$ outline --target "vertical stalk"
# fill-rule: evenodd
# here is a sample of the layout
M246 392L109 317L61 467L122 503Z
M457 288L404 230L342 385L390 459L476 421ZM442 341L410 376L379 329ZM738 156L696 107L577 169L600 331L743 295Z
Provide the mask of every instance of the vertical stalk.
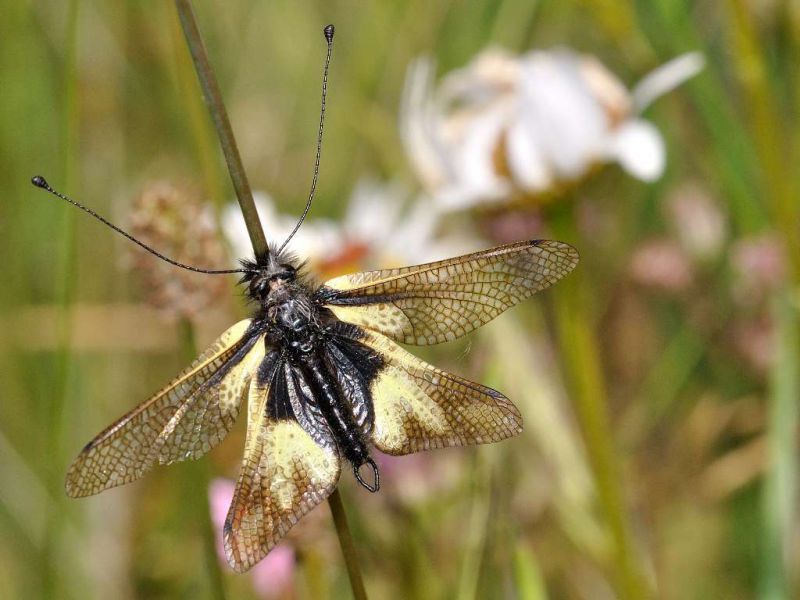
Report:
M800 230L797 219L800 215L793 185L794 170L790 168L791 145L786 135L785 124L774 116L781 114L775 99L775 92L770 84L764 49L756 33L754 20L744 0L729 0L734 40L734 53L742 86L748 106L752 132L761 169L761 182L766 192L773 225L783 235L794 281L800 280Z
M367 598L355 548L344 508L339 491L335 489L328 499L328 503L332 514L340 545L345 561L351 587L355 600L366 600Z
M215 152L214 139L214 134L206 117L197 82L193 73L193 68L190 57L186 56L183 47L184 42L180 21L174 11L170 11L170 21L169 25L179 91L184 99L188 115L188 119L194 143L197 149L197 157L205 183L206 192L212 200L217 214L225 202L225 190Z
M70 367L72 360L71 343L71 306L74 295L74 274L76 257L74 235L74 214L69 210L62 215L60 242L58 256L56 302L58 308L56 328L57 332L54 385L47 408L46 422L46 456L48 460L47 475L49 498L43 554L43 569L42 589L43 597L58 597L59 555L64 517L61 507L64 496L61 463L55 458L64 455L61 451L63 436L62 428L64 409L69 391ZM70 0L67 11L65 58L63 67L64 79L64 100L62 116L62 151L65 186L73 190L77 187L78 173L76 158L79 121L77 69L77 39L79 0Z
M585 283L580 280L581 274L579 270L556 288L556 316L558 336L566 372L569 378L575 411L582 431L595 481L601 510L611 535L616 585L620 597L631 600L647 597L641 566L637 560L627 521L624 498L608 414L606 389L592 321L587 311Z
M775 116L781 114L774 87L770 80L767 56L748 6L743 0L729 0L735 58L751 121L750 125L761 170L761 183L770 208L771 226L781 235L791 270L787 283L772 297L775 326L775 341L772 371L769 383L768 470L765 477L762 498L762 509L764 550L761 573L761 598L793 597L791 568L796 563L797 549L792 547L791 529L797 517L797 428L800 418L796 405L800 384L798 365L800 325L795 308L791 306L791 296L800 281L800 210L796 199L797 187L796 169L792 169L793 147L790 125Z
M190 465L188 475L190 479L189 489L185 493L192 496L189 501L199 533L202 539L203 553L210 589L210 597L216 600L225 600L226 596L223 577L216 549L215 535L208 504L209 476L208 472L207 461L193 461ZM191 322L184 318L179 322L179 345L184 358L190 361L196 357L197 351L194 328Z
M222 149L235 191L246 225L248 233L256 255L267 254L268 244L253 200L252 193L241 159L217 81L212 68L198 27L190 0L174 0L187 43L203 93L204 98L219 138Z
M760 597L766 600L795 597L792 589L794 558L792 539L786 532L794 524L798 495L797 475L798 461L796 446L796 425L800 416L797 400L800 395L800 327L796 306L792 305L789 293L779 293L773 300L773 312L776 332L775 355L770 376L770 401L767 434L767 470L762 492L762 509L764 550L761 563Z
M596 15L597 20L611 38L621 45L632 55L651 55L652 51L646 39L638 34L637 21L635 3L631 2L621 2L613 0L581 0L579 4L584 5Z
M251 192L217 82L208 58L196 21L190 0L174 0L184 33L207 105L216 129L252 244L256 255L265 254L268 250L267 241L258 216ZM334 490L328 500L347 569L353 594L356 600L366 600L366 594L355 549L342 502L338 490Z
M487 448L478 453L473 454L471 497L470 513L465 527L466 531L465 546L460 568L459 580L455 592L455 600L470 600L478 597L481 563L487 546L488 529L491 525L491 468L488 462L488 454L491 449Z

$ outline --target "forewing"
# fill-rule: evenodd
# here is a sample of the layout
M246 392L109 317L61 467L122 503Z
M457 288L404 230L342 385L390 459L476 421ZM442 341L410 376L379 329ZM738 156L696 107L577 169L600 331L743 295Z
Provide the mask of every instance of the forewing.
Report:
M429 449L496 442L518 434L522 431L522 418L516 407L501 393L439 369L415 357L381 334L362 330L356 337L358 342L370 348L382 357L383 365L376 373L370 384L374 413L374 425L371 437L373 444L384 453L395 455L402 455Z
M326 425L304 406L308 404L306 394L310 388L302 380L302 375L279 359L269 374L260 375L258 385L253 385L250 390L248 427L244 459L224 530L224 545L228 562L238 572L246 571L264 557L299 519L328 496L335 489L340 473L340 457ZM294 411L302 409L313 436L295 419Z
M534 240L507 245L468 255L423 265L390 270L365 272L338 277L327 282L318 292L318 298L341 320L379 332L398 342L420 345L436 344L458 338L488 322L512 306L561 279L577 265L579 258L576 250L561 241Z
M67 495L74 497L88 496L113 487L134 481L158 463L167 464L175 461L199 458L222 440L231 428L238 414L241 401L249 386L251 377L264 355L263 337L253 332L249 318L236 324L225 332L182 373L166 387L122 417L87 444L69 468L66 481Z

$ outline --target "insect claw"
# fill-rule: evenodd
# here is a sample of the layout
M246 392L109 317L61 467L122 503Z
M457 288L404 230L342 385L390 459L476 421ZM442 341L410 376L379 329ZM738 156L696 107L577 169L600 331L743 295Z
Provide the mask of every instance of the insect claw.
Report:
M380 476L378 467L374 460L370 457L369 457L360 465L353 465L353 470L356 480L367 490L372 493L379 491L380 487ZM360 467L367 463L372 469L373 473L373 485L371 485L362 478L360 472Z

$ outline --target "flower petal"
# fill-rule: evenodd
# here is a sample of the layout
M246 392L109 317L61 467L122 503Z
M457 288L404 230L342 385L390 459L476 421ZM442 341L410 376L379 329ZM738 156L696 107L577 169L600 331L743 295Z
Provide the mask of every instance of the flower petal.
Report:
M282 597L291 586L294 578L296 560L293 548L284 544L280 544L270 551L268 555L253 568L252 575L253 588L259 598L267 600Z
M528 191L535 192L547 190L553 183L552 174L535 139L523 122L517 121L516 123L512 123L506 137L506 145L508 166L516 182Z
M484 114L475 117L468 128L462 132L464 136L460 147L455 146L458 157L459 180L468 186L473 188L478 194L495 195L503 179L496 170L493 158L496 148L502 137L502 132L506 119L504 111L498 110L487 110Z
M700 72L705 67L705 58L700 52L690 52L674 58L645 76L635 87L632 92L632 96L635 110L640 113L648 107L653 101L677 87Z
M659 178L663 172L666 160L664 142L656 127L647 121L639 120L632 120L619 127L610 141L608 151L608 157L619 162L622 167L631 175L643 181L652 182Z
M442 185L452 178L452 162L441 134L440 126L444 118L435 111L431 90L433 84L434 64L429 58L423 57L416 60L409 66L400 109L400 135L410 162L424 184L432 188Z
M581 75L579 57L575 54L566 50L551 52L531 52L525 58L525 66L520 83L519 118L523 120L546 163L550 165L558 178L573 179L581 176L602 151L608 127L606 116Z

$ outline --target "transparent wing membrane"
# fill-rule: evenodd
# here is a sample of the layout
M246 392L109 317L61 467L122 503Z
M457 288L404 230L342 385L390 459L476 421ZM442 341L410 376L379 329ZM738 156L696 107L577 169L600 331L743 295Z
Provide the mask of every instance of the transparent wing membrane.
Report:
M250 409L244 457L233 500L226 521L224 532L224 544L227 558L232 567L239 572L246 571L264 557L299 519L328 496L335 489L340 473L340 457L335 443L320 444L292 417L278 419L269 417L268 403L297 404L300 391L295 374L283 364L277 364L272 378L258 386L251 386L249 402ZM274 394L290 396L280 399Z
M398 342L419 345L436 344L458 338L488 322L512 306L553 284L574 269L579 259L577 251L564 242L539 240L512 244L464 256L418 266L348 275L329 280L319 292L321 300L341 320L379 332Z
M233 425L252 376L264 354L264 343L246 336L250 322L249 318L238 323L226 331L187 369L165 388L121 418L93 439L81 452L72 464L67 474L66 487L68 495L75 497L93 495L106 489L134 481L156 465L200 457L221 441Z
M407 352L391 340L380 334L368 332L357 340L379 353L385 361L370 387L374 410L374 425L371 436L372 443L383 452L394 455L402 455L430 449L488 443L502 440L522 432L522 418L516 407L503 395L497 391L436 368Z

